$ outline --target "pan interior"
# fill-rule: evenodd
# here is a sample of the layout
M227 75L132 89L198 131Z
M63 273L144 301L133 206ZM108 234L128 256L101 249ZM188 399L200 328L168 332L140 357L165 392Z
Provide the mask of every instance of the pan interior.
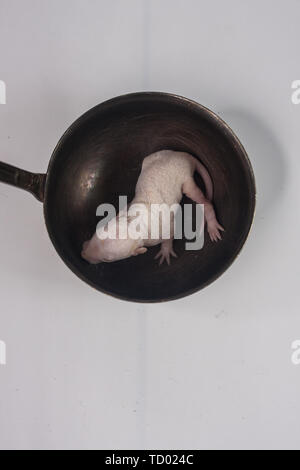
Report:
M138 93L113 99L94 108L73 124L60 141L52 157L49 167L45 198L45 215L48 231L59 254L69 267L81 278L98 289L123 299L138 301L160 301L182 297L209 284L225 271L235 258L245 241L252 222L255 203L255 188L252 170L242 147L227 127L207 109L175 96L156 93ZM154 259L159 247L153 247L144 255L109 264L90 265L83 260L80 255L83 242L91 237L99 220L96 216L96 208L103 203L110 203L117 207L119 195L127 195L129 202L133 197L136 184L144 157L161 149L187 151L200 159L208 169L214 182L214 203L219 221L226 229L222 242L214 245L205 234L205 247L199 251L185 251L185 240L175 240L174 247L179 259L172 259L171 266L159 266Z

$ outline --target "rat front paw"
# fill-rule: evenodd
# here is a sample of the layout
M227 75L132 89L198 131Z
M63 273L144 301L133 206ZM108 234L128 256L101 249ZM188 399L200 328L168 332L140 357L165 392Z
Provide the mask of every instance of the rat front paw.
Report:
M224 231L225 229L220 225L216 219L215 220L208 222L208 231L211 241L216 242L218 242L218 240L222 240L222 237L220 231Z
M167 244L162 244L160 250L155 257L155 259L156 259L160 258L159 263L159 265L162 265L165 260L169 266L170 264L170 257L172 256L176 258L177 258L177 254L174 251L172 245L171 246L168 242Z

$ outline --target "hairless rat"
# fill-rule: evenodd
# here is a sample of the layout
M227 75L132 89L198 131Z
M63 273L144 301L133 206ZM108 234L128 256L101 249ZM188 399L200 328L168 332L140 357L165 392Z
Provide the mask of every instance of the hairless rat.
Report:
M97 233L91 239L83 244L82 258L92 264L97 264L103 262L112 262L146 253L147 247L161 244L160 250L154 259L160 258L160 265L165 261L169 264L171 256L178 257L173 249L174 228L171 226L170 239L164 239L160 236L154 239L150 237L149 224L144 223L145 218L149 219L150 207L154 204L164 204L168 206L180 203L184 194L197 203L204 205L204 214L208 232L212 241L216 242L221 239L220 231L224 231L223 227L218 223L212 202L213 196L213 186L211 178L207 170L200 161L188 153L169 150L162 150L147 156L143 161L141 173L137 182L135 196L128 209L122 211L109 223L120 229L124 224L130 222L132 218L127 211L134 206L139 206L144 208L139 218L140 230L140 237L133 239L128 232L126 237L121 239L121 237L101 239ZM194 180L195 171L199 173L204 182L206 190L206 197Z

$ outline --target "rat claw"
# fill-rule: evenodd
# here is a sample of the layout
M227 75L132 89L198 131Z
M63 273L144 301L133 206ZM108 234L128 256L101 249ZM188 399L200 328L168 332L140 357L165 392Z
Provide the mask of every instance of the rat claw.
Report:
M171 244L168 242L166 243L162 243L162 245L160 251L156 254L155 259L156 259L160 258L159 263L159 265L162 265L165 260L168 265L172 264L171 263L171 256L172 256L177 259L177 255L173 249Z
M159 264L160 267L166 259L167 264L170 265L170 258L169 256L164 254L160 252L155 258L156 260L159 256L160 257Z

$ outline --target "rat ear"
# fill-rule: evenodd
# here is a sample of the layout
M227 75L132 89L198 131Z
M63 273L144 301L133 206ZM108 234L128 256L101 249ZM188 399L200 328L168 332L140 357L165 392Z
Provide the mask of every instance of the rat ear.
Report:
M147 252L147 248L143 247L139 247L141 248L137 248L134 252L133 255L135 256L143 254Z

